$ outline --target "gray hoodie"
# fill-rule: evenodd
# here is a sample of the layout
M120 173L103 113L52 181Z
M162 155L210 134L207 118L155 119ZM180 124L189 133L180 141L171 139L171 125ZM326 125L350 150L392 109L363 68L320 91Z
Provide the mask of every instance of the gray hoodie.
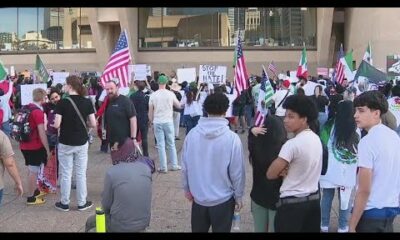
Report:
M244 193L245 179L245 167L242 144L238 135L231 131L228 126L228 122L225 118L207 117L209 118L201 117L197 126L191 130L185 139L182 151L182 179L184 191L192 194L196 203L200 205L209 207L218 205L227 201L233 196L236 202L240 202Z

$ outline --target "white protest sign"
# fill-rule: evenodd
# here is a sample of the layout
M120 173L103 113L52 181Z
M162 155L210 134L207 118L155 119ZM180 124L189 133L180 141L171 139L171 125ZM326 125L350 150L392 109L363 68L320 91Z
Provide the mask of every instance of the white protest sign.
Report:
M132 78L132 72L134 76L133 80L137 80L144 81L147 79L147 69L146 64L138 64L134 65L130 65L128 66L129 70L129 78L131 82Z
M177 69L177 77L178 83L181 83L185 81L188 83L194 82L196 79L196 68L179 68L181 69Z
M11 66L10 69L10 76L14 77L15 75L15 70L14 66Z
M146 65L146 76L151 76L151 66L150 65Z
M226 66L205 65L200 65L199 70L199 82L202 83L207 83L216 84L221 85L219 84L224 84L226 80L226 74L227 70Z
M119 94L126 96L129 94L130 88L128 87L122 87L124 88L119 88Z
M33 96L32 94L34 89L39 88L44 89L46 92L47 88L47 84L23 84L25 85L20 85L21 87L21 105L26 105L33 102Z
M297 75L297 71L290 71L290 82L293 83L297 83L298 81L298 79L296 75Z
M285 80L289 77L285 74L280 73L278 76L279 79L281 80Z
M69 72L53 72L53 80L52 85L63 84L66 82L66 78L69 76Z

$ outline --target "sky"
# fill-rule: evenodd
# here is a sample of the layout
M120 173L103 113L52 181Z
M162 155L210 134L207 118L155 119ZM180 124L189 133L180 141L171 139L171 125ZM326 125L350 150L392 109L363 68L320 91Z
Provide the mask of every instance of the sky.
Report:
M38 16L37 10L38 8L19 8L18 10L19 20L18 18L19 26L19 36L22 37L26 32L31 31L37 31L37 14ZM17 32L17 8L0 8L0 32ZM39 8L39 31L43 29L44 16L43 18L44 8Z

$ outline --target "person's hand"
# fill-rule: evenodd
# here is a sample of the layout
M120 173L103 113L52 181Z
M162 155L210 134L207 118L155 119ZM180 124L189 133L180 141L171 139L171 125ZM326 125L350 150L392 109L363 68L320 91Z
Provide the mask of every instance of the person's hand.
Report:
M22 183L18 183L20 184L16 184L15 189L15 190L18 194L19 197L22 197L23 193L23 190Z
M235 202L235 207L234 211L240 211L243 207L243 202L242 201L239 201Z
M50 160L52 156L52 154L50 150L48 148L46 151L47 157L47 161L51 161Z
M139 145L135 137L133 140L133 142L135 147L139 147Z
M280 176L285 177L289 174L288 173L289 166L288 166L284 169L283 169L279 175Z
M263 135L267 133L267 128L257 127L253 127L251 130L252 134L257 137L259 135Z
M193 197L191 193L189 192L185 192L185 198L192 202L194 198Z

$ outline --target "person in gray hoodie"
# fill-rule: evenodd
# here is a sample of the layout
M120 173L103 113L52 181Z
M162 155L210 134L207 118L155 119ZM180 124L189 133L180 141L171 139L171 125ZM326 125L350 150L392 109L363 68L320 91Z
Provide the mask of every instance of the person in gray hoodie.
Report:
M205 101L203 106L209 117L201 117L196 127L191 130L185 139L182 151L182 180L185 197L192 202L191 221L192 232L208 232L211 225L213 232L230 232L232 224L232 219L234 211L239 211L242 207L242 197L244 193L245 181L245 166L242 143L238 135L231 131L228 126L228 122L225 118L225 113L229 106L229 100L223 93L215 93L208 96Z

